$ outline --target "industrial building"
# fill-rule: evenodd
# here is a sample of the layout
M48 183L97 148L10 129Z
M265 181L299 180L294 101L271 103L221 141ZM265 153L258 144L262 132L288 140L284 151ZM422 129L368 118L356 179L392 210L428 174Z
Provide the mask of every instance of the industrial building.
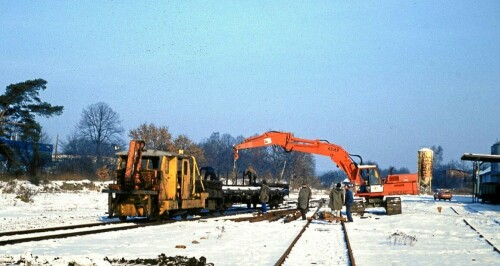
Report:
M473 162L473 187L474 199L475 201L480 199L483 202L500 203L500 142L494 143L491 148L491 154L475 154L467 153L463 155L461 159ZM489 167L482 170L481 169L484 163L490 163Z

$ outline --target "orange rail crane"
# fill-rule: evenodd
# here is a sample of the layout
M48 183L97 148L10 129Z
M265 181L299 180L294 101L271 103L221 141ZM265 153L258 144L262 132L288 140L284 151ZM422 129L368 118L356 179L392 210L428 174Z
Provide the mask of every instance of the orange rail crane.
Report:
M287 152L295 151L320 155L329 156L336 165L345 172L350 182L354 185L355 195L364 199L364 201L356 201L353 207L353 212L364 213L365 207L384 207L387 214L397 214L401 213L401 198L393 195L410 194L414 195L419 194L418 181L418 174L405 174L389 175L385 178L380 178L378 168L374 165L362 165L362 156L349 154L344 148L324 140L315 140L303 139L294 137L292 133L286 132L270 131L261 135L248 138L241 143L233 147L235 163L239 157L238 150L270 146L280 146ZM352 157L358 157L361 164L356 163Z

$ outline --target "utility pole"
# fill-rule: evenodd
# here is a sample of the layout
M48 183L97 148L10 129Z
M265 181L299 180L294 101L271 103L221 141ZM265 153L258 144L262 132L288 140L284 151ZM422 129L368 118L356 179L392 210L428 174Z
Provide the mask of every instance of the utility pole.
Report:
M57 133L56 138L55 148L54 155L54 161L57 161L58 150L59 136Z

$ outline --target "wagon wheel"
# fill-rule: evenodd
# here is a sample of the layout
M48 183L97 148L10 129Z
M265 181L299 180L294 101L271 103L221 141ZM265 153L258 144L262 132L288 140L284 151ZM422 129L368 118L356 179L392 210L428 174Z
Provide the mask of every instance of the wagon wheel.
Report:
M166 220L170 218L170 213L167 211L165 211L159 215L160 220Z
M151 215L151 219L154 220L160 220L161 218L160 211L159 207L157 203L158 201L155 199L152 204L151 211L152 211Z
M188 213L193 216L197 216L201 215L201 213L202 209L200 208L195 208L197 209L190 210Z
M221 200L217 200L216 212L217 211L221 214L219 215L223 215L225 210L225 204L223 199L219 199Z

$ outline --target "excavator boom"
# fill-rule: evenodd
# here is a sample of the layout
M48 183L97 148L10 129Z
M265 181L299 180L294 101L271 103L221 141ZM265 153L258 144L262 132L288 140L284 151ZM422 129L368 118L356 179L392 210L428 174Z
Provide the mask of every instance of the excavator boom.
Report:
M297 138L294 137L292 133L286 132L270 131L258 136L251 137L246 139L241 143L233 147L235 160L238 160L238 150L245 149L269 146L280 146L287 152L295 151L320 155L329 156L334 163L346 173L351 183L356 184L363 184L363 180L360 174L360 170L357 164L352 159L349 153L340 146L328 142L323 140L312 140Z

